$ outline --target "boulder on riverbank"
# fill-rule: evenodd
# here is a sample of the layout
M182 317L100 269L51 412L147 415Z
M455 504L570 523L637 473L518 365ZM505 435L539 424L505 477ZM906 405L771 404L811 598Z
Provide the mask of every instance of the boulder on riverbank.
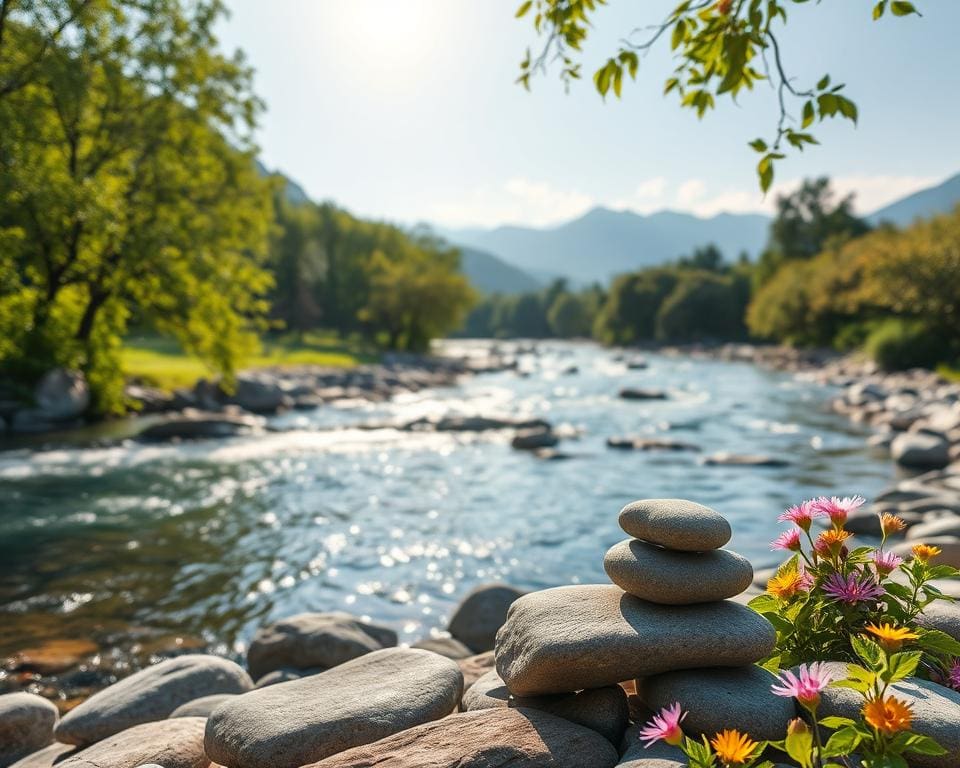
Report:
M144 442L162 442L187 440L218 439L248 435L262 430L265 421L257 417L247 415L188 411L181 415L166 418L143 429L136 438Z
M53 743L55 726L59 717L57 708L50 701L31 693L17 692L0 695L0 768L5 768L32 753Z

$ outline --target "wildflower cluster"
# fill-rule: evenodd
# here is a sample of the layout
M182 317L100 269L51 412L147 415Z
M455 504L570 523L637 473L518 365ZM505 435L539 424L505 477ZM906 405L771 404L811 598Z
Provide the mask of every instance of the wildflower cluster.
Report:
M937 548L918 543L907 560L887 548L888 538L907 527L901 519L887 512L879 516L881 539L880 547L855 547L853 534L845 528L849 516L866 502L862 496L811 499L789 508L778 519L793 525L772 542L772 548L794 553L768 582L766 594L753 599L749 605L768 619L777 630L777 644L773 656L763 664L773 671L816 660L856 661L857 655L852 639L881 627L898 628L922 653L921 673L947 683L952 675L960 677L960 643L944 633L919 627L915 619L933 600L952 600L929 582L958 575L957 569L931 562L941 553ZM818 520L827 524L819 534L813 527Z

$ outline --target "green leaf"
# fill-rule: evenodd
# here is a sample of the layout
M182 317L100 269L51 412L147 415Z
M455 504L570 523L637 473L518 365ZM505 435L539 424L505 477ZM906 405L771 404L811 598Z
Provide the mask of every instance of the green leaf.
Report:
M931 652L947 655L960 657L960 642L949 635L939 630L927 630L922 632L917 642L920 647Z
M817 90L824 90L828 87L830 82L830 77L827 73L817 84Z
M873 13L873 19L876 20L882 16L884 12L887 0L881 0L874 6Z
M878 668L882 664L884 657L884 652L878 644L871 640L861 636L855 635L851 637L851 643L856 654L866 663L869 668L874 669Z
M516 12L515 18L520 18L524 16L530 9L532 5L532 0L527 0L520 5Z
M940 745L932 738L919 734L912 734L907 738L906 750L921 754L937 756L947 754L947 750Z
M855 123L857 122L858 115L858 111L855 103L850 100L838 95L836 97L837 105L842 115Z
M893 0L890 5L891 12L896 16L904 16L912 14L920 15L912 3L905 0Z
M765 610L777 610L776 599L768 595L761 595L749 602L748 606L761 613L764 609L754 605L755 602L762 601L763 605L765 606ZM766 152L768 147L764 140L758 138L748 144L757 152Z
M852 753L855 748L861 743L863 736L854 726L847 726L835 732L830 738L824 748L823 753L823 757L829 757L846 756Z
M827 716L818 721L819 725L832 730L838 729L843 727L855 725L855 721L849 718L838 716Z
M889 683L904 679L914 673L923 655L921 651L912 651L893 654L888 659L888 671L882 675L884 681Z
M812 101L808 100L804 105L802 115L802 128L807 128L813 123L815 116L814 106Z
M784 744L785 750L790 757L798 763L803 768L812 768L812 759L813 735L810 729L787 734Z
M675 25L671 37L671 49L674 50L682 44L685 38L686 30L686 21L682 18L680 18Z
M769 154L758 163L757 170L760 181L761 190L766 193L772 184L774 176L774 169Z

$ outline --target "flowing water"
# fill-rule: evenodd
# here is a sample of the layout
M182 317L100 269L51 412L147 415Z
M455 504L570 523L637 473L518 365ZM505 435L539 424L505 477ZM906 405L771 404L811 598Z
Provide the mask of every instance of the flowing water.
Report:
M50 638L85 638L104 645L157 632L178 632L227 653L240 653L256 627L266 620L304 611L344 610L393 626L407 643L443 627L458 599L476 584L501 580L526 589L605 580L601 560L606 549L624 536L616 524L621 505L639 497L686 497L713 506L729 518L735 533L730 546L761 565L773 562L768 543L780 527L775 516L794 500L824 493L873 495L892 479L894 469L864 446L863 433L824 407L830 393L821 387L745 364L650 355L647 370L630 370L610 351L586 344L549 343L520 358L520 370L475 376L452 388L405 395L383 405L356 401L272 418L279 431L253 437L179 445L144 445L129 441L106 447L0 451L0 655ZM508 433L408 433L389 428L361 429L357 426L452 412L539 417L583 432L559 445L569 460L547 461L510 449ZM605 447L608 435L658 436L698 444L704 453L619 451ZM699 458L715 451L767 454L790 461L782 468L703 466ZM624 401L615 395L622 386L661 387L671 396L665 401Z

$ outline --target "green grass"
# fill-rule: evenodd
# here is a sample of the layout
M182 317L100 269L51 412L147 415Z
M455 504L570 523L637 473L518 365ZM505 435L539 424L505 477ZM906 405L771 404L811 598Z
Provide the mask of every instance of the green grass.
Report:
M122 364L125 375L169 391L177 388L192 387L199 379L215 377L215 373L197 358L186 354L175 340L153 336L139 336L126 339L122 355ZM353 341L342 341L331 335L315 332L297 338L293 336L269 337L262 340L260 353L242 360L240 369L310 365L338 367L351 367L360 363L376 361L377 357L372 351Z

